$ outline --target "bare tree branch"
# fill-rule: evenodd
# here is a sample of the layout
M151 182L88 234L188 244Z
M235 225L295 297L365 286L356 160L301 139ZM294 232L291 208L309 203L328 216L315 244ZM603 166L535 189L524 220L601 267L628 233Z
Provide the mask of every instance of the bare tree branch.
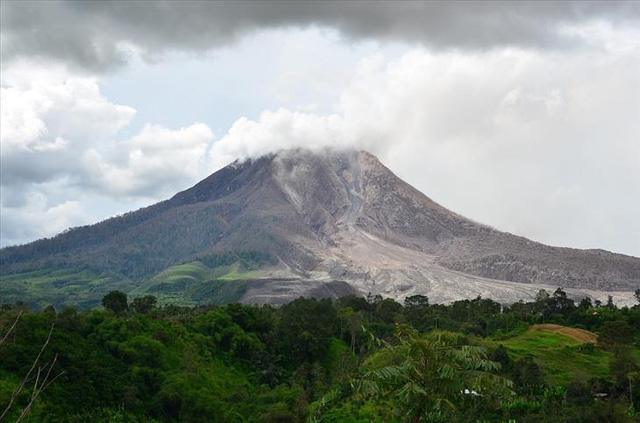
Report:
M16 421L16 423L19 423L24 420L38 396L41 393L46 390L49 385L64 373L64 371L61 372L52 379L53 380L48 381L52 370L57 360L58 355L56 355L49 366L46 375L42 381L39 387L37 383L32 393L30 401L24 409Z
M12 332L17 324L21 316L23 311L21 310L20 310L14 321L12 325L4 336L0 340L0 347L5 342L8 337Z
M30 369L23 379L18 387L12 392L8 405L0 416L1 421L9 411L14 404L15 400L22 391L24 387L30 378L50 340L55 324L53 323L46 339L33 363ZM40 370L39 368L38 373L36 380L36 387L37 385L37 379L39 378ZM38 389L34 387L34 391ZM33 398L31 404L35 398ZM14 324L15 327L15 321Z

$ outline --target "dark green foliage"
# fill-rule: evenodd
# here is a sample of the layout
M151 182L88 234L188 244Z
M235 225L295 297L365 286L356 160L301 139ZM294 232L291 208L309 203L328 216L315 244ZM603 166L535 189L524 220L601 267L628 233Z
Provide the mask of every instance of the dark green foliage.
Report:
M566 315L572 312L575 307L574 301L568 298L566 292L562 288L558 288L554 293L551 299L551 304L552 312L558 313L562 315Z
M288 357L288 365L297 366L303 363L320 360L328 348L332 336L337 335L339 323L336 309L328 299L321 300L300 298L283 306L280 312L280 320L277 326L277 335L279 339L280 352Z
M156 305L157 301L156 297L152 295L147 295L143 297L134 298L131 304L131 308L136 312L141 313L147 313L153 309Z
M504 345L500 344L491 354L491 360L500 364L503 371L511 371L512 363L508 353Z
M512 382L495 374L500 365L487 359L486 351L483 347L471 345L461 334L437 331L427 335L421 335L409 325L398 325L396 330L397 344L386 348L373 355L363 367L363 372L355 377L352 383L355 392L367 398L380 398L391 399L395 415L405 416L412 421L450 421L456 414L456 404L460 404L472 397L478 402L488 402L510 397Z
M127 310L128 309L127 296L126 294L120 291L112 291L104 296L102 300L102 305L107 309L119 314Z
M543 385L543 381L541 371L539 367L530 356L520 359L514 363L514 369L513 373L514 377L514 382L528 392L536 392Z
M619 346L629 345L632 343L634 330L626 321L623 320L605 321L598 339L599 344L609 348L615 348Z
M405 308L410 309L414 308L425 309L429 306L429 301L427 296L421 295L414 295L406 298L404 302Z
M593 307L593 304L590 298L588 297L584 297L580 302L578 306L581 311L585 311Z
M155 304L153 297L134 297L127 312L121 293L108 296L104 310L79 311L71 307L48 308L33 314L22 305L0 306L0 340L23 310L14 330L0 346L0 413L6 406L8 398L32 365L54 321L51 339L41 358L45 364L57 356L56 370L65 373L41 394L29 414L30 422L212 422L297 422L302 421L345 422L435 421L440 422L635 422L640 404L639 308L572 307L559 290L532 303L519 302L506 309L488 299L461 300L450 305L430 305L426 297L410 297L404 305L378 297L345 297L336 301L300 299L278 308L237 304L194 308ZM583 344L561 335L526 331L530 324L545 320L596 331L604 345ZM31 396L30 382L11 408L6 421L15 421ZM566 360L587 360L576 365ZM559 379L558 371L569 375Z

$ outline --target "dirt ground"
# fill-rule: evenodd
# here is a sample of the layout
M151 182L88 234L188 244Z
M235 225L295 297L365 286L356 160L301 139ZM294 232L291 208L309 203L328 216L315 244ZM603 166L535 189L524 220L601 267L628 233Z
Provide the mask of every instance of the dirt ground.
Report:
M597 343L597 338L596 334L586 330L568 327L559 325L551 324L540 324L534 325L528 331L539 331L555 333L571 337L577 341L587 343Z

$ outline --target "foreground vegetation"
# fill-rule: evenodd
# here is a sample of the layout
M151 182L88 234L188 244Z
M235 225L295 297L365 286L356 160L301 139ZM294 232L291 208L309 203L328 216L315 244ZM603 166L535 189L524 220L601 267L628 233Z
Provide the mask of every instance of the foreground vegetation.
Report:
M622 308L583 301L576 306L560 289L551 295L541 292L533 303L517 303L507 308L489 299L464 300L448 305L430 305L426 296L409 297L402 305L390 299L345 297L336 301L300 299L278 308L235 304L201 307L157 306L155 297L143 296L129 302L125 294L115 291L103 297L104 308L85 311L68 308L30 312L24 304L6 305L0 310L0 413L6 421L54 422L213 422L345 422L634 422L639 421L640 393L640 306Z

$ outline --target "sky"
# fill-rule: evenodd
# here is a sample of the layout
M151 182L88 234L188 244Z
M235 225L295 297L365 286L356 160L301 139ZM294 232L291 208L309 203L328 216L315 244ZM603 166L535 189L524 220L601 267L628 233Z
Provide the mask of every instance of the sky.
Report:
M236 159L252 158L287 148L349 147L370 151L399 176L442 205L473 220L550 245L602 249L640 257L640 2L217 2L20 2L2 1L0 13L0 246L15 245L54 235L70 227L89 224L166 199Z

